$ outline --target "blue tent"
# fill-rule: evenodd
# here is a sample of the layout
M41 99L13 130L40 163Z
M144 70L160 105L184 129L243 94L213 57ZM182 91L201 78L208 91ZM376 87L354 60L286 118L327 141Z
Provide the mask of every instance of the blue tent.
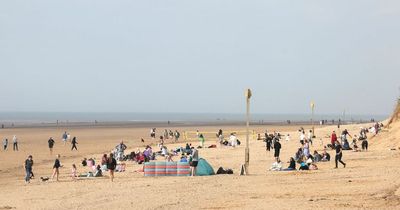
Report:
M201 158L200 158L198 162L198 164L196 170L196 176L204 176L215 175L215 173L212 167L205 159Z

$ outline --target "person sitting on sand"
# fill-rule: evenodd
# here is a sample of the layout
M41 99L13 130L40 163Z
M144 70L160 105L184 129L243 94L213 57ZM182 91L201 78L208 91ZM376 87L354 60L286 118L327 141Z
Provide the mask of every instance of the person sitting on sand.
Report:
M304 163L306 162L301 162L299 169L300 170L309 170L308 164Z
M328 151L324 150L323 154L322 152L322 157L321 162L326 162L330 161L330 154L326 152Z
M272 171L281 171L282 169L282 164L279 158L277 158L276 162L273 163L269 170Z
M295 155L294 159L299 163L303 160L303 156L304 157L302 148L299 148Z
M85 158L81 161L83 162L81 163L83 167L86 167L87 165L87 158Z
M102 177L102 173L101 166L99 165L97 165L96 170L94 174L94 177Z
M322 156L315 150L313 154L314 156L314 162L320 162L322 160Z
M288 168L282 170L285 171L291 171L296 170L296 163L293 157L291 157L289 161L289 165Z
M180 161L181 162L188 162L187 157L184 155L182 155Z
M350 145L347 139L344 139L343 146L343 150L351 150Z
M312 163L308 164L309 171L310 170L318 170L318 166L316 164Z
M359 148L357 144L357 137L355 134L354 138L355 137L352 142L351 145L354 152L359 152Z

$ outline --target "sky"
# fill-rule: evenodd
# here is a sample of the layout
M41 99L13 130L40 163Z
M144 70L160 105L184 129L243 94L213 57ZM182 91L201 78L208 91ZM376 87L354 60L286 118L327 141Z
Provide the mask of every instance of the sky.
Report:
M0 111L31 112L171 112L194 113L241 113L245 111L245 89L250 87L254 95L251 99L251 111L255 113L301 114L310 112L310 102L314 100L316 113L323 114L351 113L356 114L389 114L393 109L397 98L400 94L400 1L347 0L323 1L310 0L304 1L244 1L240 0L220 1L213 0L191 1L150 0L146 1L123 0L69 1L0 1Z

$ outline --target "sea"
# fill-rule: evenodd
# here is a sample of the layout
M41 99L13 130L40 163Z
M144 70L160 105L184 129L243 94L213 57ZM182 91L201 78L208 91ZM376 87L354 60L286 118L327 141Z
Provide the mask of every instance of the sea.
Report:
M242 122L246 121L246 117L244 113L161 113L146 113L124 112L0 112L0 123L7 124L34 124L53 123L72 122L76 123L95 122L178 122L209 122L213 123L236 122ZM287 123L288 121L293 122L310 122L312 117L311 114L273 114L251 113L250 116L251 122L260 123ZM384 120L389 117L385 115L346 115L324 114L322 115L315 115L313 118L316 123L322 120L335 121L339 120L349 122L370 122L372 118L376 121Z

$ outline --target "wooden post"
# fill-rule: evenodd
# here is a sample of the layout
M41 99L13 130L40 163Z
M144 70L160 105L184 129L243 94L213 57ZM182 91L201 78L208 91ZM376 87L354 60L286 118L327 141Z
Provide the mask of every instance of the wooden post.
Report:
M248 89L246 91L246 127L246 141L245 158L245 170L247 175L249 172L248 168L249 166L249 130L250 112L250 99L252 95L251 91L252 90Z

